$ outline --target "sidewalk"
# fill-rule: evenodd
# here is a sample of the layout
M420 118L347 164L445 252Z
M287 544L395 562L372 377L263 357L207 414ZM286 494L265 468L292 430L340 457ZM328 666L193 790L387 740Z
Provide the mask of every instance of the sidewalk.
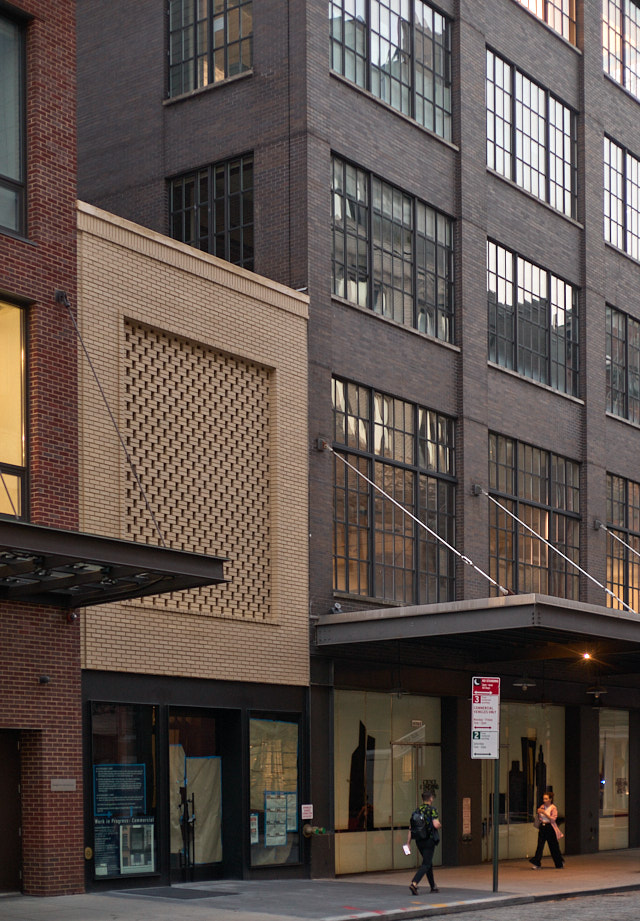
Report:
M565 870L556 870L548 857L543 860L543 871L533 871L526 860L506 861L499 864L498 893L493 892L493 869L491 864L469 867L435 868L436 880L441 892L432 895L426 886L416 898L408 889L410 875L404 871L343 877L335 880L286 880L254 881L232 880L52 898L36 898L11 894L0 898L0 918L4 921L345 921L373 919L387 921L423 918L493 907L501 907L581 894L640 889L640 850L626 850L566 858Z

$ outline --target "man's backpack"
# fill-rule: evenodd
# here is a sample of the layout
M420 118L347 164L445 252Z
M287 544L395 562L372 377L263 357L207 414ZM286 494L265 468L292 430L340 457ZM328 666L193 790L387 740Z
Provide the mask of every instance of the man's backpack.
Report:
M418 808L411 814L410 823L411 837L416 840L424 840L430 835L430 823L428 823L423 811Z

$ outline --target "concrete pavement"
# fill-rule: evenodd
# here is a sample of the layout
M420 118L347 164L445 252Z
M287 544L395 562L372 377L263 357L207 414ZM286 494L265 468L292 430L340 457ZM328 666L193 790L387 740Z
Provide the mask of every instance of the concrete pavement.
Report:
M350 921L418 919L465 912L465 921L528 921L549 916L549 905L535 904L557 898L572 902L554 902L553 917L577 920L637 921L640 916L640 850L626 850L566 858L565 869L556 871L548 857L544 858L542 871L533 871L526 860L500 862L497 894L493 892L493 865L434 869L440 892L432 894L424 886L416 898L408 889L410 874L404 871L343 877L333 880L281 880L259 881L229 880L51 898L8 895L0 898L0 921ZM576 899L587 894L592 898L580 898L580 913L576 912Z

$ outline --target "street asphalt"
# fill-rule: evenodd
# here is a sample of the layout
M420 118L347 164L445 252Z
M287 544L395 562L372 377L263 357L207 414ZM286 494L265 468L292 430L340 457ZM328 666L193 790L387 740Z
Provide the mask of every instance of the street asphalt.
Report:
M152 887L41 899L12 893L0 897L0 921L354 921L403 921L407 919L436 918L464 912L464 921L548 921L638 921L640 917L640 850L626 850L566 858L565 868L557 871L546 857L541 871L534 871L526 860L504 861L499 864L498 889L494 891L492 865L435 869L439 892L431 893L426 885L415 897L408 889L410 874L403 872L367 874L328 880L231 880Z

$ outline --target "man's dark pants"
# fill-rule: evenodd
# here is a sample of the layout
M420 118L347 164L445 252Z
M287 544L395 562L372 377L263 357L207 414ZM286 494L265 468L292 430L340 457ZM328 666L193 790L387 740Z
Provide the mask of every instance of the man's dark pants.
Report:
M416 843L419 851L422 857L422 864L417 870L413 878L412 882L417 885L425 874L426 874L432 890L435 886L434 876L432 866L434 851L436 844L432 837L420 840L416 838Z

